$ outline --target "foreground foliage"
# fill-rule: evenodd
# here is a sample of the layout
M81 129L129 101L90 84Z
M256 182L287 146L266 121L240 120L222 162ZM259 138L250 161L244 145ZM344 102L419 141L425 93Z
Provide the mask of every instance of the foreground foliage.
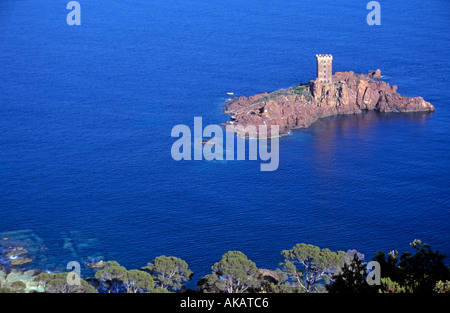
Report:
M292 286L304 292L312 292L318 290L317 285L319 281L323 280L327 282L333 274L339 271L343 264L343 261L340 257L341 254L345 254L345 252L333 252L328 249L320 249L319 247L302 243L295 246L290 250L283 250L281 253L285 262L282 263L285 273L287 274L291 281Z
M444 264L445 255L439 253L439 251L433 251L429 245L418 240L414 240L410 245L413 251L405 251L399 258L399 253L395 251L390 252L386 258L383 251L377 253L374 258L375 261L379 262L383 270L381 276L385 279L379 292L400 292L429 293L444 290L450 279L450 269Z
M367 264L364 260L364 256L355 250L333 252L313 245L300 243L288 250L281 250L282 259L281 268L276 270L260 269L242 251L227 251L220 260L211 267L211 273L201 278L197 284L197 289L189 291L212 293L239 293L258 292L281 293L316 293L320 292L339 293L450 293L450 268L445 265L444 260L446 256L437 251L433 251L429 245L415 239L410 245L410 250L402 253L393 250L387 254L383 251L378 251L372 259L380 264L380 285L369 285L367 281L368 275ZM135 269L128 270L115 261L107 261L102 268L97 270L94 278L80 279L80 285L68 283L68 273L41 273L33 278L39 285L39 292L56 293L95 293L99 292L116 293L162 293L187 291L185 283L192 279L193 273L185 261L175 256L158 256L139 270ZM24 281L5 280L6 275L3 271L0 277L0 293L26 292L27 286Z
M253 292L258 291L261 287L262 276L255 263L248 259L246 255L239 251L229 251L223 255L221 260L212 266L212 273L204 277L198 284L201 289L205 292L219 292L234 293Z
M142 268L142 270L148 271L154 279L157 286L164 289L175 291L179 290L183 287L183 283L191 279L194 273L188 268L188 264L183 260L179 258L171 256L169 257L163 255L158 257L154 259L152 263L148 263L146 267Z
M67 279L68 273L58 273L54 274L42 273L35 277L35 281L36 281L43 285L46 292L51 293L97 293L97 290L83 279L80 279L80 285L72 285L68 284Z

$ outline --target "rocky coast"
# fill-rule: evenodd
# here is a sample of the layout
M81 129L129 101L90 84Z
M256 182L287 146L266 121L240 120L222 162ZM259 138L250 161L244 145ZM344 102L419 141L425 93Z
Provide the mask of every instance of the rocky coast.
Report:
M331 84L323 84L318 79L292 87L271 92L264 92L248 97L240 97L234 98L226 104L225 112L232 118L225 125L232 126L237 136L246 137L245 127L252 125L256 126L263 125L279 125L280 135L286 135L293 129L308 127L319 119L335 115L350 114L359 114L366 110L376 110L380 112L431 112L435 110L434 106L420 97L407 97L397 93L398 86L381 81L381 70L366 74L356 74L352 71L334 73Z

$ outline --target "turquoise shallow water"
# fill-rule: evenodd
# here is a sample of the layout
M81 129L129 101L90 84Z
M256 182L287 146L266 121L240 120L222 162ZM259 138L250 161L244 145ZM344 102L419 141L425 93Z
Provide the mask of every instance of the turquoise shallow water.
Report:
M31 266L60 271L69 261L78 260L84 267L87 261L112 258L129 268L139 268L160 254L175 255L186 260L199 280L227 250L241 250L261 267L275 268L281 260L280 251L304 242L336 250L356 249L370 258L378 250L407 249L409 242L419 238L445 253L450 254L449 239L450 112L448 87L450 11L447 1L434 1L424 6L418 1L382 3L382 26L366 25L367 10L361 1L322 1L313 5L267 1L175 1L153 2L138 0L129 2L82 1L82 26L69 27L66 23L66 1L1 1L0 10L0 236L7 236L28 247L34 260ZM351 70L364 73L380 68L386 81L399 86L399 93L409 96L422 96L437 107L435 114L368 114L328 118L280 140L280 165L276 172L259 172L260 161L176 162L170 156L172 127L180 123L192 126L194 116L202 116L204 125L228 121L222 110L228 92L246 96L296 85L314 78L316 53L334 54L333 71Z

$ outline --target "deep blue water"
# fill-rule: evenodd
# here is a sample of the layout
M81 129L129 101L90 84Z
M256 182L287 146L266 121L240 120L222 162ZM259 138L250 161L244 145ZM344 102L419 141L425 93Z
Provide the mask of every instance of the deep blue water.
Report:
M2 0L0 8L0 236L8 236L26 245L35 261L29 266L52 270L62 270L69 261L116 260L128 268L139 268L161 254L174 255L186 260L195 274L194 281L198 281L227 250L241 250L260 267L276 268L281 259L280 251L302 242L338 250L356 249L371 258L377 250L408 249L408 243L418 238L450 256L450 189L450 91L449 87L450 7L448 1L381 1L382 26L367 26L365 1L318 1L312 4L301 1L234 0L224 1L80 1L82 26L67 26L67 1L32 1ZM169 150L175 139L170 137L172 127L178 124L193 125L193 116L202 116L204 125L221 123L229 119L223 112L227 91L239 96L289 87L315 78L315 56L318 52L333 54L333 70L363 72L380 68L386 81L399 86L398 92L407 96L422 96L437 108L434 114L367 114L327 118L280 140L280 165L276 172L259 172L260 161L173 161Z

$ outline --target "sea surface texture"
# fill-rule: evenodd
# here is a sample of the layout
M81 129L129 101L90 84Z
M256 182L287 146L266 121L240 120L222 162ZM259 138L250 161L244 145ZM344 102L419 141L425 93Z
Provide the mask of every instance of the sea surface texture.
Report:
M189 1L81 1L81 26L67 25L67 1L0 1L0 236L26 247L33 262L24 267L53 271L64 270L70 260L82 264L82 275L88 273L87 261L115 260L129 269L142 267L159 255L172 255L185 259L195 274L193 284L211 271L211 267L228 250L241 250L260 267L275 269L282 260L280 252L302 242L333 250L356 249L370 259L377 250L406 250L416 237L450 256L450 95L449 80L450 58L450 5L448 1L381 1L381 25L368 26L366 1L269 1L265 0ZM290 87L316 78L316 54L333 54L333 71L369 72L380 68L385 81L398 86L400 95L421 96L437 108L433 114L369 112L365 114L327 118L280 139L279 168L273 172L260 172L261 160L197 161L175 161L171 155L171 129L179 123L193 128L195 116L203 117L203 126L225 122L224 106L230 92L239 97ZM8 242L2 241L0 247L7 250Z

